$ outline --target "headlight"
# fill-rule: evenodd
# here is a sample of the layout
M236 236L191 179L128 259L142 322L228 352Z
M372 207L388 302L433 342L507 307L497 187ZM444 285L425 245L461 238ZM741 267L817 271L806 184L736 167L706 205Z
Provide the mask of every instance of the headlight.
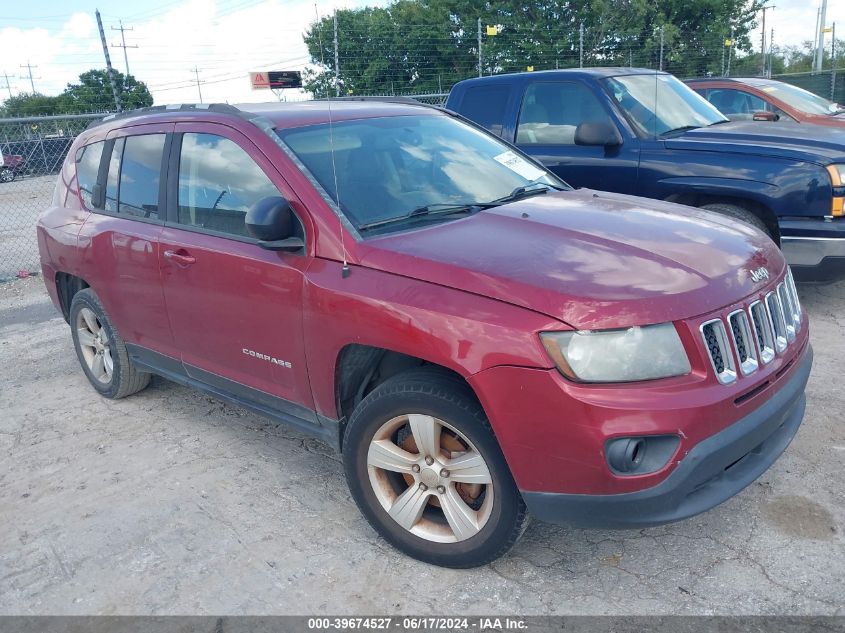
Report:
M546 332L540 334L543 345L561 372L570 379L583 382L623 382L656 379L687 374L691 369L689 360L673 323L665 323L617 330L590 331Z
M845 183L845 164L833 164L826 167L831 179L832 187L837 188L842 187ZM845 198L841 195L834 195L832 202L831 215L835 217L840 217L845 215Z

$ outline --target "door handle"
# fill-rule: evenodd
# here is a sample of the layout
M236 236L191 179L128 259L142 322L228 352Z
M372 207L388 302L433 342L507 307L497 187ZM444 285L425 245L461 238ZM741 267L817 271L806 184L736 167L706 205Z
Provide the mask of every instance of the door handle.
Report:
M196 262L196 258L192 256L184 249L179 249L178 251L168 250L163 251L164 257L175 262L176 263L181 266L188 266L193 264Z

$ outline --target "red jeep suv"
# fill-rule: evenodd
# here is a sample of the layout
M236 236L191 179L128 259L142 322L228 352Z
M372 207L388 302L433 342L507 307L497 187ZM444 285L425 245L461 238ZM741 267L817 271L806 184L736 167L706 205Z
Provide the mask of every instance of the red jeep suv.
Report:
M617 194L573 189L512 146L447 111L406 103L361 100L256 106L157 107L104 119L78 137L62 169L52 204L38 219L38 236L45 282L53 301L68 321L81 368L100 395L117 399L144 389L153 373L213 394L323 439L342 452L348 485L363 514L385 539L412 557L445 566L469 568L506 553L521 534L528 511L540 519L575 525L636 528L684 519L726 501L762 474L786 448L801 423L812 356L807 327L789 269L775 244L756 228L708 212Z

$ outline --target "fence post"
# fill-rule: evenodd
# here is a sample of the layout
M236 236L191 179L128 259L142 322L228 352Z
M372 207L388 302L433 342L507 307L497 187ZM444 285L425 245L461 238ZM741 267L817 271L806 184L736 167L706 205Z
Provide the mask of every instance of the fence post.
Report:
M477 27L478 49L478 76L482 78L482 41L481 20L480 16L477 21Z
M579 68L583 68L584 54L584 24L582 20L579 29Z
M334 59L335 81L335 89L336 97L340 97L339 70L339 62L338 39L338 33L337 10L335 10L333 17L333 32Z
M662 71L663 69L664 47L664 25L660 25L660 43L659 66L659 70Z
M831 77L830 100L835 102L836 70L837 63L836 62L836 50L835 27L835 21L832 25L831 52Z

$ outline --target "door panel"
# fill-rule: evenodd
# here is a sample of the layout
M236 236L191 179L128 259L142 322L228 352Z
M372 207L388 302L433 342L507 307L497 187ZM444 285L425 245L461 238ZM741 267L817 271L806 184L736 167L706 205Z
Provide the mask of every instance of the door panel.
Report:
M292 414L314 419L302 334L302 301L305 270L309 261L305 256L264 250L246 232L243 221L246 209L256 200L269 195L282 195L291 201L294 194L266 158L245 137L227 127L198 123L177 124L177 139L171 157L168 222L161 235L160 268L171 327L189 376L214 384L214 375L292 402ZM220 382L220 388L231 391L231 383Z
M165 203L161 174L167 163L168 132L173 130L173 124L153 124L110 132L103 151L103 162L98 178L99 183L108 185L105 209L93 210L79 233L79 244L85 254L82 275L97 293L113 322L125 340L168 355L175 354L159 273L159 239L163 226L156 218L158 210ZM124 184L122 200L120 194L120 182ZM129 157L124 166L124 156Z

